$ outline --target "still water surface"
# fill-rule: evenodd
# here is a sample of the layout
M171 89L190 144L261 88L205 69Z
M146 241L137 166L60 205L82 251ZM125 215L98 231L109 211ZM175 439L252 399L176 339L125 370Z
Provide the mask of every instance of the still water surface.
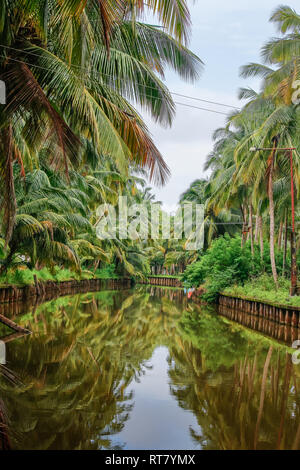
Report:
M300 367L292 364L290 352L287 347L228 320L211 308L201 307L187 300L181 290L171 290L152 287L129 291L82 294L61 298L27 310L16 320L34 332L30 336L19 338L10 336L2 329L0 335L6 344L7 365L0 365L0 446L18 449L264 449L300 449Z

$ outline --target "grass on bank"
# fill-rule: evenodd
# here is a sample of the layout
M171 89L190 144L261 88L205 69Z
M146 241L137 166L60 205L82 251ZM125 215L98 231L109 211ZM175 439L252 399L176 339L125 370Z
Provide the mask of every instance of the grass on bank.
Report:
M250 300L255 300L278 305L300 307L300 296L292 297L289 295L290 285L290 281L287 279L279 278L279 287L276 291L274 280L270 275L265 274L246 282L242 285L235 285L228 287L222 291L223 294L239 297Z
M176 279L180 279L182 277L179 275L155 275L149 274L148 277L153 278L158 278L162 279L160 278Z
M74 280L95 279L117 279L118 277L114 271L115 267L111 265L105 268L95 270L95 272L87 270L82 270L80 274L68 269L63 269L57 266L50 270L46 267L39 270L31 270L25 267L21 267L15 270L10 270L4 275L0 276L0 287L10 286L9 285L19 286L34 285L34 275L37 276L38 281L43 282L49 281L60 282Z

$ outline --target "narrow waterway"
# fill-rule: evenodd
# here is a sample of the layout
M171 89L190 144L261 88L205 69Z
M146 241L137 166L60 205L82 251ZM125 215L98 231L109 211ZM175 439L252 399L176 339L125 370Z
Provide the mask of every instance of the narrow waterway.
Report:
M18 323L32 330L31 336L19 337L1 327L0 394L0 448L27 449L284 449L300 449L300 366L292 363L290 349L285 345L219 315L214 308L202 307L187 300L182 290L142 287L132 291L102 292L63 297L29 309L17 317Z

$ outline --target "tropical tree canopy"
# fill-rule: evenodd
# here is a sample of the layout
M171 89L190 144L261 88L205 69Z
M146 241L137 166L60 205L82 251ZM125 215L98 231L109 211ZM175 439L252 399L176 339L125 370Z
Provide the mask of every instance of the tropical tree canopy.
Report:
M1 269L5 271L11 263L22 260L30 263L65 262L79 269L81 264L89 256L101 260L109 258L112 253L122 260L127 247L117 242L109 250L99 244L95 236L95 212L98 202L112 202L116 195L128 190L133 194L134 178L131 174L144 170L143 176L157 184L165 184L170 172L160 152L155 145L141 116L135 107L148 112L154 120L165 126L171 125L175 112L175 105L171 95L163 81L166 68L173 68L184 80L195 81L202 70L202 61L189 50L190 16L185 0L162 1L150 0L147 5L138 0L65 0L4 0L1 5L0 26L0 78L6 85L6 105L0 108L0 192L1 232L7 253ZM148 25L144 20L147 11L158 17L159 25ZM126 268L132 270L130 262Z

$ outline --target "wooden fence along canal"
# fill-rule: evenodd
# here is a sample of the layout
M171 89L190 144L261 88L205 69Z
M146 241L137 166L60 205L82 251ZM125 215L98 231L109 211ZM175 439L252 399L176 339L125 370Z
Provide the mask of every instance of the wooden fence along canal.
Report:
M292 342L300 338L300 307L274 305L255 300L251 300L224 295L219 295L219 313L224 316L245 326L273 337L278 340L286 342Z
M145 280L139 280L138 283L140 284L153 285L165 287L173 287L182 288L183 286L181 282L178 278L168 277L162 277L150 276Z
M35 282L35 285L30 285L22 287L10 286L0 288L0 304L4 303L25 302L30 299L38 298L42 298L42 301L48 300L60 296L96 291L107 289L107 290L128 289L131 287L131 279L127 278L121 279L98 279L74 280L59 282L54 282L50 281L44 282Z
M300 327L300 307L274 305L259 301L255 300L251 300L229 296L222 294L219 298L219 305L235 310L239 310L250 314L269 319L281 324L291 325L295 327Z
M270 337L278 341L283 342L290 346L296 340L300 339L300 329L290 324L281 324L267 318L261 317L238 310L219 305L218 311L220 315L227 318L231 321L235 322L245 327Z
M172 289L164 288L160 286L155 286L151 285L150 287L149 285L149 292L151 296L155 296L157 298L163 298L167 297L169 300L179 302L183 302L185 306L187 301L187 297L186 294L183 289Z

